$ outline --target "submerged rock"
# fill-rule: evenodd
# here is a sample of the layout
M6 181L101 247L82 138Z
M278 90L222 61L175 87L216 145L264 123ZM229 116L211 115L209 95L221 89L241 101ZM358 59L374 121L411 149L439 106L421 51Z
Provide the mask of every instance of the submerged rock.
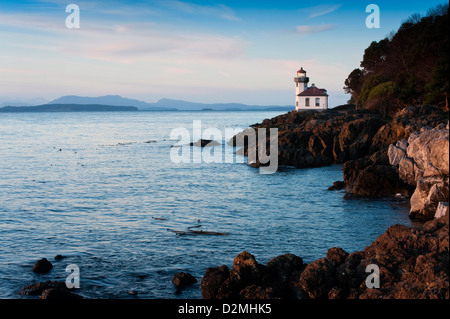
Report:
M56 281L50 281L49 281L30 284L22 288L20 292L21 295L40 296L40 299L81 299L82 297L70 291L66 286L64 282Z
M213 140L201 139L196 142L192 142L189 144L190 146L207 147L217 146L222 145L218 142Z
M342 181L337 181L333 183L334 184L327 189L329 190L340 190L345 188L345 183Z

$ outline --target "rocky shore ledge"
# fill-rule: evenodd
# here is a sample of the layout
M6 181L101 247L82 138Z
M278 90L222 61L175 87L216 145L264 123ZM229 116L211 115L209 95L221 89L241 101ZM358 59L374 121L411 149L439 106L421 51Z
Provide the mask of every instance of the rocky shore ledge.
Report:
M346 196L382 197L399 196L410 197L411 208L409 217L426 221L421 227L412 228L402 225L394 225L362 251L350 253L336 247L329 249L326 257L307 264L298 256L287 254L273 258L265 265L259 264L253 255L244 251L235 258L231 270L225 265L215 268L208 268L201 282L202 298L209 299L268 299L279 298L312 299L320 298L341 299L449 299L449 122L448 113L435 106L406 107L390 119L364 110L338 111L340 110L292 112L253 125L251 129L264 128L278 128L279 165L292 166L299 168L326 166L335 163L343 163L343 182L337 182L328 189L345 188ZM245 131L231 138L228 144L242 148L238 152L246 156L252 147L258 155L258 145L250 144ZM376 265L379 270L380 288L367 287L366 280L370 273L366 272L367 265ZM257 160L251 165L257 167L261 164ZM266 139L266 146L268 150L270 141Z
M401 225L394 225L362 251L350 253L336 247L328 250L327 256L305 265L301 257L290 254L281 255L272 259L265 265L259 264L249 252L243 252L235 258L231 270L225 265L215 268L208 268L201 282L202 299L274 299L278 298L295 299L315 299L319 298L344 299L449 299L449 219L448 214L443 217L427 222L420 228L411 228ZM379 267L380 280L380 288L368 288L365 281L371 272L366 272L366 267L373 264Z

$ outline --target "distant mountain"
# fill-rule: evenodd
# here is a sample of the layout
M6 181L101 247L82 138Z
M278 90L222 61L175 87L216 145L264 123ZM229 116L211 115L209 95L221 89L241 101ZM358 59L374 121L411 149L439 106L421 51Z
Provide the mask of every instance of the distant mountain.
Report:
M4 101L0 103L0 107L9 106L32 106L39 105L47 103L47 100L46 100L42 98L22 99L20 100L2 96L0 96L0 100Z
M64 96L44 104L31 107L26 104L9 104L0 111L15 112L20 112L33 111L37 112L66 110L69 111L83 111L99 110L97 111L107 110L106 106L113 107L133 107L139 110L152 111L244 111L289 111L293 109L293 106L279 106L275 105L271 106L248 105L239 103L200 103L169 99L164 98L154 103L150 103L134 99L125 98L118 95L109 95L97 97L86 97L71 95ZM82 106L91 106L88 108L83 109Z
M114 106L108 105L88 104L84 105L76 104L43 104L45 105L31 106L7 106L0 108L0 112L100 112L123 111L138 111L137 107L129 106Z
M131 106L135 107L139 109L152 110L162 110L160 111L169 110L176 110L162 107L155 106L152 104L142 101L134 99L130 99L122 97L118 95L109 95L97 97L84 97L72 95L64 96L49 102L48 104L74 104L85 105L90 104L116 106Z
M292 110L294 106L267 106L249 105L237 103L215 103L211 104L190 102L182 100L162 99L155 103L151 103L152 107L171 108L175 108L179 110L209 110L232 111L259 110L272 110L277 111Z
M159 110L163 111L172 110L200 110L198 111L205 110L231 111L256 110L273 110L277 111L292 110L294 106L266 106L248 105L237 103L215 103L211 104L191 102L180 100L167 99L165 98L160 100L155 103L148 103L140 100L124 98L118 95L110 95L98 97L84 97L70 95L72 96L64 96L50 102L48 104L96 104L122 106L132 106L136 107L140 110Z

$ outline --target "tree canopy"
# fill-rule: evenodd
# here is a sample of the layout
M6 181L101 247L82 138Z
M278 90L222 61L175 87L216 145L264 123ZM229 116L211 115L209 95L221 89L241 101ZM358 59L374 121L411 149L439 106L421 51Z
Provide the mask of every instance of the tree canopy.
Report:
M424 17L416 13L406 20L395 33L379 41L373 41L365 51L359 68L353 70L345 81L344 90L352 95L352 101L359 107L363 107L390 113L394 112L406 105L433 104L448 109L449 83L449 21L448 17L449 5L443 4L430 9Z

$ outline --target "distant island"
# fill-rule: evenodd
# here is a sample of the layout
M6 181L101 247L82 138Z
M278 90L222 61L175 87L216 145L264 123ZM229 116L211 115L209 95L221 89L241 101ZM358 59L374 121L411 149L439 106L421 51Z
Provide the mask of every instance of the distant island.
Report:
M68 112L109 111L291 111L294 107L290 105L285 106L269 105L265 106L257 105L249 105L238 103L214 103L210 104L184 101L185 100L161 99L154 103L149 103L134 99L130 99L117 95L109 95L97 97L86 97L71 95L58 98L45 104L34 106L25 106L25 102L22 106L17 106L17 102L8 105L0 109L0 112Z
M73 104L43 104L45 105L31 106L7 106L0 108L0 112L100 112L123 111L138 111L137 107L129 106L113 106L109 105L89 104L85 105Z

